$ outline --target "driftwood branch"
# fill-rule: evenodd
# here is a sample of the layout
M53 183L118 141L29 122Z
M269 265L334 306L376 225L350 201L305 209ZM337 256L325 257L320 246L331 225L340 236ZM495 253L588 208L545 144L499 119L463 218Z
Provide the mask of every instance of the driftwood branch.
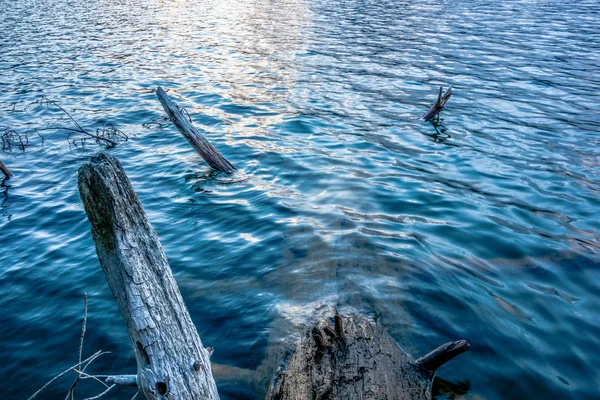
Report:
M272 400L300 400L305 399L354 400L370 398L393 400L430 400L432 383L436 368L453 357L468 349L468 344L464 341L453 342L451 346L445 345L417 361L411 358L401 351L388 333L377 323L364 317L342 316L336 315L333 322L326 319L304 335L288 363L276 376L268 398Z
M0 161L0 170L4 175L7 179L12 177L13 176L11 172L6 168L4 164Z
M441 366L457 356L470 349L469 343L463 340L453 342L449 342L440 346L426 355L417 359L417 364L424 370L430 372L434 372Z
M171 100L162 88L158 86L156 94L158 98L171 121L199 155L213 168L219 171L230 173L237 169L215 149L209 142L193 125L186 111Z
M149 223L140 202L119 162L108 153L102 153L80 168L78 181L81 198L88 217L99 260L128 331L135 353L137 364L137 383L139 391L149 400L156 400L165 398L181 400L204 399L219 399L212 374L208 353L203 347L180 293L157 235Z
M433 118L441 112L445 105L453 94L452 89L451 85L442 95L443 87L440 88L437 100L430 108L422 117L423 120L428 121L432 120Z

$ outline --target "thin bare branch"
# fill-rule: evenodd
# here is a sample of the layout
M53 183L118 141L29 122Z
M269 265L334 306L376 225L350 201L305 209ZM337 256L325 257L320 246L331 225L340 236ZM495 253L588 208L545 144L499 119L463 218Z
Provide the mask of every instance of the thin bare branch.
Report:
M80 340L79 353L78 360L81 364L82 356L84 339L86 331L87 318L88 310L88 300L87 293L84 293L84 313L82 326L82 330ZM69 399L74 400L74 389L79 381L81 377L81 372L78 372L77 377L71 386L65 400Z
M70 113L56 101L43 96L42 98L28 105L33 105L35 104L45 106L49 108L52 106L56 108L66 115L68 120L75 126L75 128L71 128L62 125L52 126L49 125L45 128L39 130L62 130L71 132L67 139L69 140L72 133L80 133L94 139L97 143L101 143L109 147L115 147L118 143L113 139L117 138L126 141L128 140L128 136L121 131L117 129L111 123L105 124L104 128L97 129L96 134L94 134L84 129ZM83 145L85 142L85 138L79 137L70 141L71 144L76 145L77 140Z
M103 385L108 388L108 385L102 381L99 377L85 373L85 372L75 369L74 370L74 371L81 375L81 380L88 379L93 379L97 381Z
M103 392L93 397L91 397L84 400L93 400L101 398L103 396L116 386L114 383L113 385L109 387Z
M15 146L20 150L24 152L25 147L29 146L29 138L27 133L20 133L10 127L0 127L0 141L2 145L2 150L5 151Z
M87 362L87 365L100 356L106 354L111 353L107 351L106 352L98 351L88 358L77 364L60 373L53 378L49 381L41 388L31 396L28 400L32 400L35 398L44 390L55 381L61 377L72 371L81 365Z

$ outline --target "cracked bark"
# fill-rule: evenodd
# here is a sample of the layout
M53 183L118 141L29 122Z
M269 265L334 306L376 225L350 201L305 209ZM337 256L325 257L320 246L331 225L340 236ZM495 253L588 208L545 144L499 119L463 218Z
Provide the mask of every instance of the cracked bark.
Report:
M402 352L388 333L377 323L367 318L351 316L341 317L336 315L333 324L336 329L331 329L332 322L327 319L304 335L287 365L276 374L268 399L273 400L337 399L351 400L356 399L431 400L431 384L437 368L454 357L467 350L469 346L466 341L449 342L418 360L414 360Z
M78 182L81 199L88 217L99 260L128 331L135 353L138 368L136 382L140 391L148 400L169 399L185 400L200 399L219 399L212 374L208 352L203 346L185 305L157 235L151 226L140 202L118 160L107 153L101 153L80 168Z

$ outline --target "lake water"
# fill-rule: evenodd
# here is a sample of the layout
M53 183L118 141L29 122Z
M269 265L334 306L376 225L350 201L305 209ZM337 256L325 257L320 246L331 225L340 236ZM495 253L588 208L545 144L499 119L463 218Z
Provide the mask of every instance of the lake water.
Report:
M76 363L85 291L90 299L84 356L101 349L111 351L89 367L94 373L135 373L135 363L126 331L100 267L76 186L78 167L103 147L90 141L83 147L70 145L65 131L41 131L44 141L31 129L68 123L55 108L33 103L44 96L58 102L91 132L109 121L130 137L110 150L123 164L159 236L204 345L214 345L217 382L222 399L261 399L272 373L308 322L328 305L377 317L405 351L416 357L449 340L468 339L473 349L439 370L439 377L466 389L465 399L591 399L600 397L600 3L591 0L441 1L375 1L287 0L280 1L0 0L0 125L29 136L29 147L6 147L0 158L16 176L0 185L0 374L5 382L1 399L25 399L57 373ZM231 178L211 171L164 116L154 90L159 85L188 110L196 125L241 170ZM454 84L454 94L437 124L419 121L443 85ZM41 399L64 398L72 380L66 378L49 387ZM86 380L78 385L78 399L99 393L101 385ZM104 398L130 398L135 392L123 388Z

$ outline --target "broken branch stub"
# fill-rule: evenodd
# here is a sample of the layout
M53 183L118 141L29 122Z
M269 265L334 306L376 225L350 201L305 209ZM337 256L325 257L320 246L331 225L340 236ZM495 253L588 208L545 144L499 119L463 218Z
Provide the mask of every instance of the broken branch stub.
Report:
M6 168L4 164L0 161L0 171L4 174L7 179L12 177L13 176L11 172Z
M126 327L134 348L137 364L137 384L140 391L148 400L169 399L185 400L202 399L219 399L212 373L208 353L203 346L185 305L157 235L151 226L140 202L118 160L104 151L80 168L78 183L81 198L88 217L99 260ZM197 370L193 367L195 362L198 366Z
M162 88L158 87L156 92L157 96L169 118L179 131L201 157L213 168L219 171L230 173L237 170L228 160L224 158L218 150L212 146L206 138L194 127L187 114L175 102L171 100Z
M430 108L422 117L423 120L427 121L431 120L442 111L445 105L453 94L451 85L442 95L443 87L440 88L437 100Z
M417 359L417 363L424 372L433 373L441 366L457 356L470 349L469 343L464 340L458 340L460 341L449 342L440 346L426 355Z

